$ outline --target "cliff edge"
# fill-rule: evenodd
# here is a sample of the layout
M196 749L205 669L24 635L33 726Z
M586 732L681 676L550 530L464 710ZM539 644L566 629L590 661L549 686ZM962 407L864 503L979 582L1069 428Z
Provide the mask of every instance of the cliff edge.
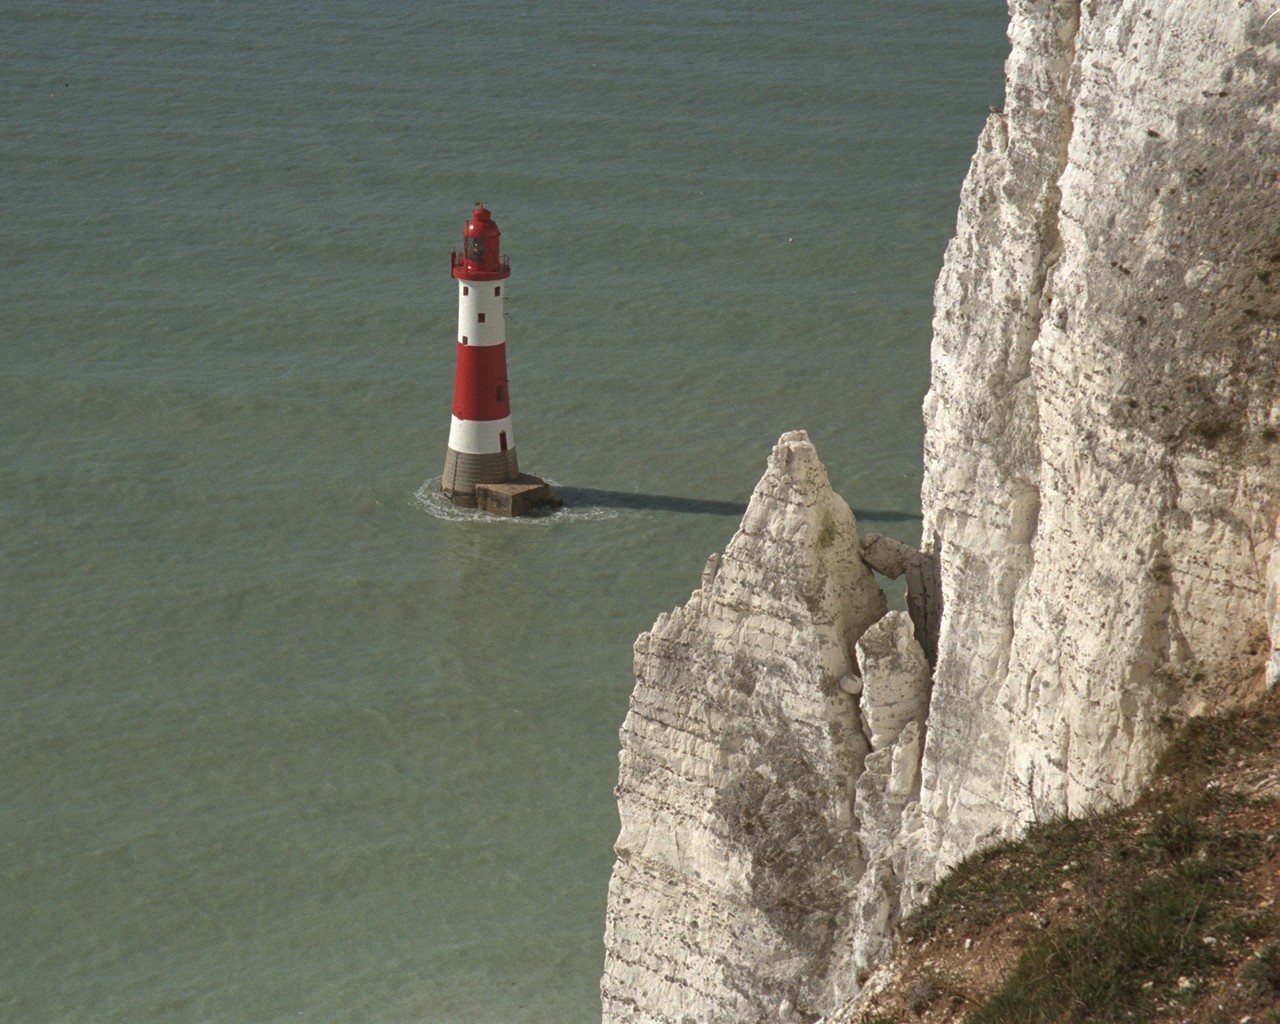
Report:
M897 924L963 856L1041 822L1134 800L1181 721L1247 702L1280 679L1280 468L1280 17L1272 0L1204 0L1195 4L1011 0L1005 110L989 117L963 189L957 225L936 289L931 388L925 400L924 530L920 551L887 552L876 538L862 538L803 433L784 435L725 558L709 562L700 591L636 642L636 688L624 732L618 793L622 825L608 907L604 1001L606 1022L811 1021L843 1004L890 948ZM870 568L909 577L911 615L886 614Z

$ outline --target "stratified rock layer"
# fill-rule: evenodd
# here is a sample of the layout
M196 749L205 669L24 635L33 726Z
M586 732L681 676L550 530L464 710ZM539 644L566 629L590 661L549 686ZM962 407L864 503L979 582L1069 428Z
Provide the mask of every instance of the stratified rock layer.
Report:
M885 611L885 599L862 561L853 513L832 490L811 442L801 431L781 437L739 529L721 558L714 555L689 603L662 617L635 644L636 685L623 729L618 795L621 824L607 912L603 1018L609 1022L721 1022L813 1020L855 991L852 906L865 863L856 832L854 785L870 747L860 721L854 644ZM876 727L892 732L909 712L904 706Z
M944 606L923 771L924 848L907 903L926 890L943 870L992 836L1016 833L1029 822L1133 797L1179 719L1241 701L1260 686L1267 643L1266 575L1280 495L1276 440L1280 386L1280 21L1273 3L1215 0L1186 4L1013 0L1005 111L989 118L964 188L956 233L936 289L931 392L926 399L925 546L939 557Z

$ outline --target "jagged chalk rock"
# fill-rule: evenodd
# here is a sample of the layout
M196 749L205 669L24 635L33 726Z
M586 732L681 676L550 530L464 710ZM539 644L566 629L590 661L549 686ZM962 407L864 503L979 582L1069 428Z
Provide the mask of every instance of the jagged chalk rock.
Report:
M941 589L936 558L899 541L873 532L862 539L862 556L865 563L876 572L890 578L905 577L907 585L907 603L916 638L923 650L927 661L932 664L936 653L938 628L941 615Z
M621 822L606 918L606 960L602 988L604 1020L612 1024L693 1020L703 1024L809 1020L836 1007L855 990L851 907L864 864L855 826L853 787L868 751L850 681L858 677L853 645L885 611L885 599L863 562L853 513L833 490L806 434L786 433L775 447L741 524L722 556L710 558L701 585L686 605L662 616L635 644L635 687L624 725L617 792Z
M862 557L869 567L878 573L892 579L905 575L912 559L918 552L906 544L878 533L872 533L862 538Z
M891 947L893 932L901 916L900 895L911 858L917 855L922 834L919 809L920 769L931 682L929 666L907 613L891 612L867 629L857 644L857 657L864 678L859 711L871 749L855 787L855 814L866 868L859 882L850 911L855 923L853 963L860 979L876 966Z
M858 642L857 655L863 678L861 713L864 729L873 751L881 751L892 745L908 722L923 724L928 707L930 675L928 666L914 633L908 616L901 612L892 612L867 629Z

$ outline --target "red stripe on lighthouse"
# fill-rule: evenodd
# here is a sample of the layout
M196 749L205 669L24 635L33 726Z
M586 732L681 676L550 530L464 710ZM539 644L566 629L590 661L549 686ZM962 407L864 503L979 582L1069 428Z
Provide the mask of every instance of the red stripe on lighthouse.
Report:
M463 420L497 420L510 416L510 407L505 357L505 344L480 346L458 345L457 350L453 414Z

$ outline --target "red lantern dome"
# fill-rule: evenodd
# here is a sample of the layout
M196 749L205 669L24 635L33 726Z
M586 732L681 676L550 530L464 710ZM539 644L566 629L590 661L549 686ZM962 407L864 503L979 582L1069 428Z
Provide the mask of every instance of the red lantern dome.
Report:
M499 239L501 233L489 210L478 205L464 228L464 246L461 255L455 249L452 254L452 276L457 280L485 281L506 279L510 273L509 260L500 255Z

